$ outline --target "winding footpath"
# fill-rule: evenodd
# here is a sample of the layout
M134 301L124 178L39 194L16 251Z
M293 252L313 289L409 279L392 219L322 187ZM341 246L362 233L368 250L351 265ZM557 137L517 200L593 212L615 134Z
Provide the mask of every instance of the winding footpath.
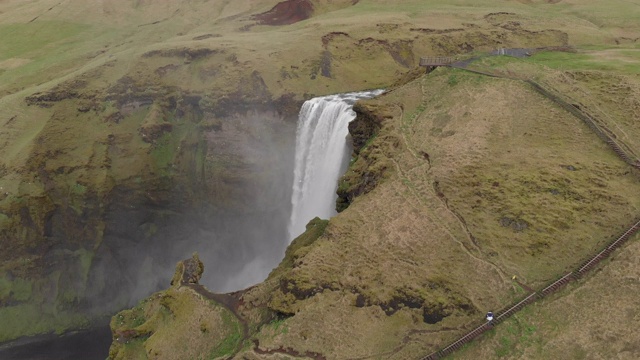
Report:
M481 324L477 325L469 332L440 350L424 357L419 360L435 360L440 359L452 353L493 327L507 319L526 306L551 294L562 288L570 282L579 279L591 270L600 262L610 256L613 251L621 246L640 230L640 217L635 223L603 249L582 263L572 271L562 276L541 289L531 293L524 298L508 306L497 313L492 321L485 321ZM630 155L610 136L597 123L594 119L577 106L566 101L553 91L530 79L522 79L500 73L471 69L467 66L473 61L467 60L450 64L450 67L456 68L487 76L526 82L536 91L581 120L625 162L640 170L640 160L634 158Z
M600 262L610 256L613 251L621 246L640 230L640 217L626 231L612 241L603 249L582 263L572 271L563 275L559 278L537 291L522 285L529 293L525 298L506 306L503 310L496 312L493 321L484 321L475 325L472 330L438 351L423 357L419 360L436 360L447 356L507 319L528 305L545 297L559 290L569 283L582 277L591 270ZM447 66L487 76L525 82L531 86L534 90L581 120L625 162L633 167L640 169L640 161L629 154L592 117L577 106L566 101L554 91L547 88L529 79L523 79L501 73L467 68L474 59L451 63ZM231 312L238 320L242 328L243 337L237 346L234 353L227 358L233 358L251 339L247 321L238 312L241 292L229 294L214 294L201 285L182 283L200 295L221 305ZM296 358L310 358L316 360L326 360L322 354L311 352L300 353L290 348L266 349L261 348L258 341L253 339L253 350L256 354L265 355L281 354ZM458 218L470 238L474 240L463 219L449 208L447 203L443 200L446 209ZM401 131L404 142L411 153L417 160L421 157L410 147L403 131ZM408 179L407 175L402 170L397 162L393 161L396 168L401 178ZM468 254L477 260L485 261L474 256L464 243L459 243ZM390 356L400 350L401 346L383 355ZM412 189L417 200L422 203L423 199ZM404 118L403 109L400 109L402 118ZM504 276L498 267L499 275ZM364 357L357 360L367 359L371 357ZM416 114L410 120L415 120ZM494 263L489 264L497 268ZM454 235L450 235L457 241Z

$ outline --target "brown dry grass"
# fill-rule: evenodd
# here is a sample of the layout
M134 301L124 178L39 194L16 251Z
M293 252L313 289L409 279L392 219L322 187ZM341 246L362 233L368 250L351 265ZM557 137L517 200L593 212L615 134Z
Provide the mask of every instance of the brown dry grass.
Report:
M286 334L260 333L261 344L271 349L286 345L302 351L319 352L331 359L368 357L406 359L419 357L463 333L462 326L482 317L484 311L500 308L521 295L522 291L510 278L515 274L522 282L535 287L559 275L585 257L631 221L640 206L637 180L626 165L578 120L539 95L523 83L507 80L491 79L452 70L439 70L372 102L392 104L396 111L367 149L391 174L370 193L359 198L345 211L331 221L324 235L317 240L288 276L307 286L325 287L322 293L294 304L296 315L284 321L288 330ZM423 324L418 311L405 308L388 317L376 305L355 308L356 293L383 301L390 299L399 288L423 289L427 299L438 294L428 284L443 281L456 296L469 302L475 310L469 314L457 311L436 325ZM504 216L525 220L528 227L520 231L500 224ZM456 302L449 298L440 300L447 303Z
M630 223L640 206L635 178L628 167L576 118L555 106L552 102L532 92L526 85L507 80L491 80L468 76L463 86L454 85L452 94L441 100L435 90L429 93L433 99L417 122L415 134L411 135L423 150L432 155L434 181L438 181L451 206L465 219L482 252L503 264L505 270L534 283L548 280L563 271L572 261L576 261ZM524 220L529 227L521 231L500 224L503 218ZM570 164L576 171L567 170Z
M288 334L263 333L266 346L286 346L325 353L330 359L361 356L411 358L429 351L460 334L468 320L517 297L518 288L508 280L513 273L534 285L550 278L617 230L639 206L637 189L626 169L583 125L525 87L514 83L441 70L379 100L394 106L396 113L369 148L377 166L389 169L387 180L334 220L291 275L308 283L333 288L295 305L300 313L286 321ZM41 164L51 150L61 154L45 164L51 172L69 163L78 169L55 179L62 187L84 182L89 188L101 188L106 181L101 162L107 134L115 134L112 178L120 182L149 172L149 148L136 133L146 114L132 112L120 126L103 122L114 105L104 102L105 110L94 117L78 113L79 100L70 100L47 109L26 106L24 98L75 79L88 80L84 93L101 97L123 76L130 76L143 88L170 88L217 98L239 91L250 98L266 88L273 98L292 92L299 99L318 94L387 86L425 55L452 55L472 50L490 50L496 47L530 47L571 44L632 45L640 36L637 7L629 1L572 0L553 3L538 1L402 1L362 0L351 7L344 1L317 1L319 11L314 18L284 27L257 26L250 16L270 9L277 0L196 2L188 1L93 1L85 0L28 2L13 0L0 4L0 37L12 40L0 60L25 59L0 72L0 165L6 173L0 180L0 185L10 194L2 204L4 212L16 196L41 194L44 189L29 166ZM582 83L573 79L567 83L593 93L582 96L583 102L616 114L611 124L637 153L638 127L624 115L637 109L637 82L629 81L630 93L608 93L617 80ZM470 304L470 315L456 309L441 324L424 325L419 311L405 308L388 317L376 306L354 308L354 289L376 301L388 301L397 289L410 289L437 303ZM206 58L194 60L184 56L142 56L150 51L206 48L220 51ZM521 233L499 225L501 216L522 218L531 226ZM331 77L320 74L329 57ZM559 165L572 165L579 170L572 173ZM395 353L388 352L405 342L409 344ZM259 289L262 300L270 295L267 290ZM430 164L421 152L429 153Z
M621 75L598 71L574 71L572 72L554 72L543 79L549 84L568 96L581 106L584 110L590 113L615 136L616 140L624 146L640 159L640 130L637 125L640 120L640 79L636 76Z
M640 344L636 335L640 324L637 297L640 290L640 260L640 246L639 237L635 236L628 245L613 253L612 258L596 268L595 273L540 302L530 306L461 352L450 357L454 359L595 359L636 359L640 357Z

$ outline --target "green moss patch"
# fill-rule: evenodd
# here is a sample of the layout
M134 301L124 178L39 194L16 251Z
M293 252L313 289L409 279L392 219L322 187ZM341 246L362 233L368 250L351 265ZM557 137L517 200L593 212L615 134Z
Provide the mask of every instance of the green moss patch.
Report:
M174 287L166 291L154 294L131 309L122 311L112 318L111 325L115 340L110 350L110 357L121 358L137 357L141 359L154 358L198 358L211 359L234 354L243 338L243 329L233 314L226 309L202 297L186 287Z
M268 278L270 279L274 279L292 269L295 265L296 261L304 256L309 251L309 247L323 234L329 222L328 220L323 220L317 217L307 223L305 232L292 241L290 245L287 247L284 258L276 269L271 272Z
M0 45L0 60L15 57L29 57L35 55L42 55L42 51L47 48L51 49L57 43L63 40L82 33L87 30L89 26L75 23L51 21L47 22L40 21L36 23L22 24L4 24L0 25L0 38L4 39Z

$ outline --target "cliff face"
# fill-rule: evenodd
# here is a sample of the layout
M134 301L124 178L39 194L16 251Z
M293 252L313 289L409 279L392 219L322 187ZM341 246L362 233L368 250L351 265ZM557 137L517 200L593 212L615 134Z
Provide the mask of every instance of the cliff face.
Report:
M88 320L168 285L174 262L198 250L208 267L203 282L211 288L226 290L243 286L238 276L247 264L268 269L245 254L263 254L274 261L284 252L295 116L302 101L314 95L385 87L405 77L393 94L356 106L359 115L351 130L356 152L350 170L340 182L340 215L328 224L315 222L307 239L290 248L283 265L263 284L244 292L238 314L249 324L254 357L277 352L323 357L360 356L397 351L401 357L447 338L447 332L511 295L510 273L519 271L535 283L545 280L563 258L538 259L563 247L551 235L567 231L584 216L596 224L568 235L583 239L605 234L601 224L617 224L635 205L634 195L616 191L627 187L624 171L602 154L576 160L573 155L603 150L581 147L569 137L542 141L543 136L574 133L574 129L546 130L533 123L531 114L555 114L553 107L527 108L530 131L522 131L521 116L512 109L540 102L520 87L439 70L432 80L407 74L423 55L455 55L498 48L578 45L582 43L627 44L637 37L637 20L618 10L602 18L599 29L586 26L578 14L593 12L589 5L572 5L556 14L554 4L537 5L489 1L452 5L363 1L205 2L94 1L74 0L51 7L47 2L0 4L0 52L0 261L0 342L23 335L86 325ZM610 109L618 117L635 111L635 81L626 79L613 92L615 96L597 107ZM557 85L568 93L594 74L549 72ZM544 151L568 144L561 163L519 168L503 180L503 171L555 155ZM583 178L554 171L567 168L580 169L583 165L598 176ZM628 59L625 52L592 54L602 59ZM605 96L613 85L599 77L597 91ZM633 122L619 122L626 127L620 139L633 138ZM203 307L208 305L184 288L183 294ZM604 69L627 70L626 63L614 62ZM148 311L177 309L174 301ZM568 61L542 57L551 67ZM556 205L533 208L533 199ZM610 210L604 199L615 200L618 212ZM592 242L570 246L577 254ZM628 33L607 32L624 24ZM355 335L364 341L337 342ZM495 144L508 144L509 157ZM520 143L541 152L523 152ZM275 247L264 239L283 239ZM508 72L523 69L511 63ZM598 67L579 57L582 65Z
M340 179L337 191L336 210L340 212L347 208L355 198L372 190L383 177L390 163L380 158L380 149L375 146L370 146L382 127L384 121L392 117L393 108L389 106L379 106L372 104L366 106L364 102L360 102L353 106L357 116L349 125L349 130L353 147L352 162L348 172Z
M598 246L633 220L633 214L639 206L637 172L618 158L587 126L522 81L487 77L452 69L440 69L404 84L377 99L360 102L355 108L358 115L351 128L356 156L342 181L354 184L350 199L344 211L328 221L313 219L305 232L289 246L284 259L264 283L231 295L235 321L246 324L243 347L231 347L223 354L214 352L215 347L238 338L230 336L204 353L237 358L268 358L274 355L333 359L379 357L398 359L420 358L435 350L482 320L486 311L499 309L551 280L592 252ZM548 87L563 87L556 74L544 75L536 64L514 60L505 65L478 63L477 68L507 74L517 68L520 73L543 76ZM159 337L152 331L134 343L141 352L152 353ZM536 333L537 325L548 330L552 323L536 319L536 325L520 332L544 340L550 333ZM581 87L601 86L597 72L572 84ZM487 340L495 345L469 351L489 358L497 354L495 340ZM129 350L114 343L111 356L117 358ZM621 299L629 306L629 289L620 283ZM618 131L636 131L634 126L620 120ZM624 74L619 78L635 90L639 84ZM624 101L632 112L631 103L609 92L610 101ZM627 148L636 148L637 142L626 138ZM638 270L631 262L625 265L634 273ZM556 353L572 353L570 347ZM524 340L518 349L528 349ZM576 73L565 74L575 80Z
M289 97L274 101L266 94L226 100L220 105L205 94L193 94L156 79L141 83L125 75L113 86L92 92L90 100L71 95L86 90L77 85L82 79L67 82L49 91L35 94L26 99L27 108L52 114L36 137L24 168L5 166L5 171L16 179L16 188L8 188L3 198L1 232L5 251L1 254L6 282L2 310L10 320L2 333L1 340L33 331L43 331L52 326L60 329L129 304L135 299L164 285L172 264L181 257L199 248L209 249L202 254L218 267L219 278L210 278L208 285L221 289L244 286L226 282L244 266L241 259L271 252L275 263L285 244L270 246L259 240L264 236L285 239L291 174L291 163L296 113L285 110L297 107ZM31 322L25 320L33 308L44 308L46 312ZM228 248L238 238L242 239L238 250L221 254L216 247Z

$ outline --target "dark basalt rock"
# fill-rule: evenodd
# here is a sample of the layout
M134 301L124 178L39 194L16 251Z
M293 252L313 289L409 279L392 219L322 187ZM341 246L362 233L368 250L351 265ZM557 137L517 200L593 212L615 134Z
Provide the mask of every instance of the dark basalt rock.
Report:
M371 108L360 103L356 103L353 108L357 115L355 119L349 123L349 134L351 135L354 155L358 155L368 141L377 134L381 127L385 117L381 116L376 112L377 108Z
M388 136L379 143L373 141L384 121L392 116L389 108L367 103L367 105L357 102L353 108L357 115L355 119L349 124L349 132L352 138L353 154L357 159L350 167L349 171L340 179L337 191L338 197L336 204L336 210L340 212L347 208L353 201L357 197L372 191L386 172L388 165L384 157L380 155L386 151L384 147L399 147L399 141Z
M150 51L142 55L144 58L155 57L183 57L185 60L190 61L197 59L202 58L218 53L220 51L206 48L181 48L177 49L157 50Z
M171 285L173 286L185 284L198 284L204 270L204 265L200 259L197 253L194 253L192 258L186 259L181 261L177 264L175 273L171 281Z
M518 218L512 218L505 216L503 216L499 221L501 226L505 227L509 227L511 228L516 232L521 232L525 230L529 227L529 223L526 221L522 219Z
M469 314L476 312L476 310L467 299L451 292L451 290L447 287L436 284L432 284L430 289L432 290L434 295L427 293L418 294L411 289L402 288L396 290L391 299L387 301L381 301L374 298L358 293L355 303L355 307L378 306L384 311L387 316L391 316L403 309L421 309L424 323L435 324L457 311ZM441 298L443 293L448 298L446 302L434 301L433 298ZM441 293L438 295L434 294Z

